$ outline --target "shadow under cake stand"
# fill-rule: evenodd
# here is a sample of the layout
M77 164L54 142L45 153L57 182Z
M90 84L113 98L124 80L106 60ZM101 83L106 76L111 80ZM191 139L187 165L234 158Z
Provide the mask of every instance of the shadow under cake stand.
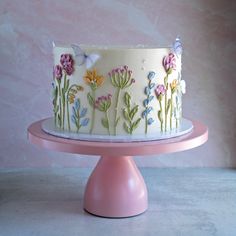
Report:
M149 155L169 153L187 150L201 145L207 141L208 137L208 131L207 127L198 121L191 120L193 125L193 130L189 133L176 138L154 141L122 142L100 142L75 140L58 137L45 133L41 127L43 119L30 125L28 129L28 138L30 142L41 147L57 151L80 154L93 155L99 155L101 156L87 183L84 196L84 209L88 212L95 215L105 217L129 217L141 214L147 210L148 204L148 196L145 182L133 159L133 155Z

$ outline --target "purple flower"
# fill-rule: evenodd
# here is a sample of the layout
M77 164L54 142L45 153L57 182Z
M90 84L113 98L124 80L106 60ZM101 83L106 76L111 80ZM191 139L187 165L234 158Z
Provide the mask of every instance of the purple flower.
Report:
M158 98L166 93L166 89L164 85L158 85L155 90L156 95Z
M106 112L109 108L111 104L111 100L112 96L113 95L109 94L106 96L102 96L98 97L96 101L95 102L95 108L103 112Z
M135 79L133 77L131 80L131 83L135 83Z
M176 67L176 59L174 54L173 53L169 53L167 57L166 55L163 59L163 66L165 69L165 70L167 73L171 71L171 69L174 69L175 71Z
M74 69L74 62L71 54L62 54L60 60L60 64L61 62L62 67L65 71L67 75L71 75L73 73Z
M54 78L60 80L62 77L62 67L59 65L55 65L57 66L54 66L53 70L53 74Z

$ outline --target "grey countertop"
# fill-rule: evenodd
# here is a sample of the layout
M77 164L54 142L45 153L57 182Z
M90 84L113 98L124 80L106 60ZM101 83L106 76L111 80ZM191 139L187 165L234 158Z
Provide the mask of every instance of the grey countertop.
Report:
M154 235L163 236L175 235L202 236L206 235L231 236L236 236L236 170L230 169L214 169L204 168L200 169L190 168L181 169L169 168L142 168L141 171L147 184L149 195L149 208L145 213L135 217L120 219L111 219L96 217L83 211L83 195L86 183L92 169L78 168L55 169L0 169L0 236L26 236L30 235L45 236L60 236L64 235L69 236L77 235L81 236L106 235L112 236L121 235L150 236Z

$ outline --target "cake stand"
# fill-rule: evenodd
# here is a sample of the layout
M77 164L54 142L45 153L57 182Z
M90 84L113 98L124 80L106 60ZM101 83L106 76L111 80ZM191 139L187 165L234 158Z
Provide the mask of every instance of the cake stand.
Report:
M135 216L145 212L148 206L148 200L146 184L133 159L133 155L150 155L176 152L194 148L206 142L208 138L208 128L200 122L192 120L194 128L190 133L179 137L157 141L121 142L105 142L81 141L57 137L46 133L41 129L41 125L44 120L41 120L30 125L28 129L28 138L30 142L41 147L62 152L91 155L100 155L101 157L88 180L85 191L84 198L84 209L88 212L95 215L105 217L118 218Z

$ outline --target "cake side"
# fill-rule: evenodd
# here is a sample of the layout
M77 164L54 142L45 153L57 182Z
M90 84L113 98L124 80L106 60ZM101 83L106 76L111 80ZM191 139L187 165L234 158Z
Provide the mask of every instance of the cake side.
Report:
M182 94L185 89L185 83L181 78L181 54L176 53L170 48L115 48L89 47L72 45L67 47L59 47L55 46L53 50L54 56L53 104L54 117L55 125L63 130L68 130L72 132L105 135L137 135L144 134L149 135L177 130L181 123L182 111Z

